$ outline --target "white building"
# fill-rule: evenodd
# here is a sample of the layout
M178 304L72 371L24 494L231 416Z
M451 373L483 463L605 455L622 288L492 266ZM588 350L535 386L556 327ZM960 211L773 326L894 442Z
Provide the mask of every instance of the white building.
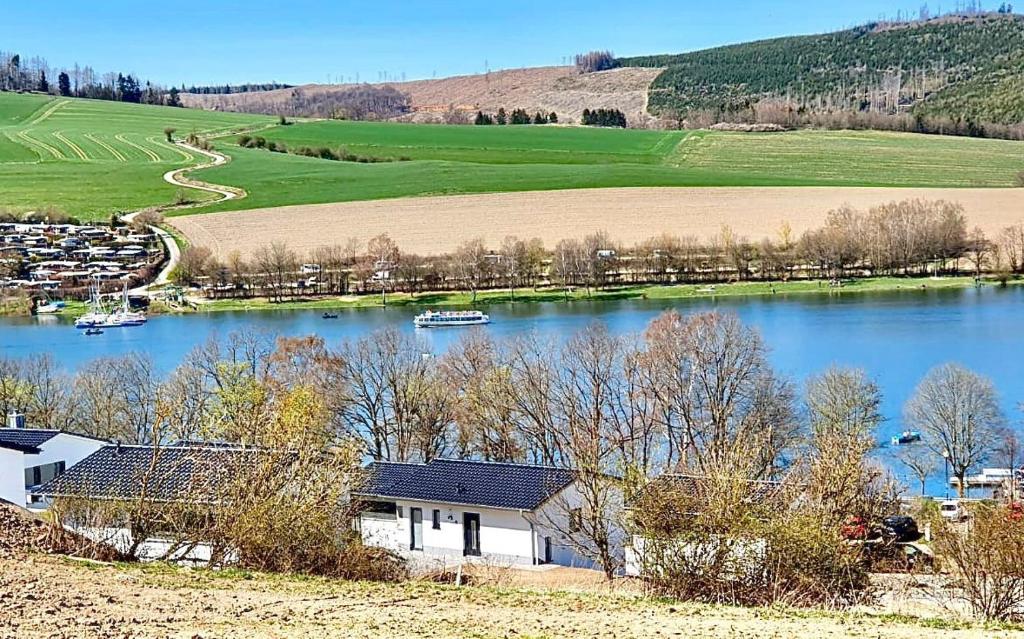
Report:
M215 491L213 484L234 465L247 462L256 450L226 445L182 443L158 447L138 445L104 445L66 473L36 489L35 494L41 498L81 498L106 501L134 501L145 499L157 503L173 503L186 499L202 505ZM89 527L74 521L61 521L65 527L95 542L110 545L125 554L135 546L135 557L141 561L166 560L194 564L208 564L212 551L210 545L200 540L182 546L172 539L159 536L148 537L136 545L133 531L127 527Z
M34 489L60 475L105 445L103 441L89 437L54 430L25 428L24 416L13 412L8 418L9 427L0 429L0 498L19 506L28 506L32 503L31 494Z
M493 563L499 565L525 565L550 564L593 568L593 562L577 555L562 537L575 497L575 474L570 470L540 466L456 460L434 460L425 464L380 462L372 465L369 480L363 489L353 494L366 503L357 523L365 544L388 548L413 562L453 565L468 561Z

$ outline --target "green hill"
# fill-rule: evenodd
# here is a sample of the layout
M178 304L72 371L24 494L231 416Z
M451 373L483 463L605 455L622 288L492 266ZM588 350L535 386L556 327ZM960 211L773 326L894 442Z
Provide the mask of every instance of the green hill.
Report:
M178 189L164 182L161 175L174 168L199 164L203 158L165 141L164 128L175 128L178 139L195 130L233 159L228 164L190 174L200 179L245 189L249 196L182 213L428 195L630 186L888 186L1013 187L1024 168L1024 142L865 131L800 131L762 134L715 131L666 131L547 126L458 126L332 121L299 122L282 127L271 117L0 92L0 209L31 210L51 205L86 218L103 218L113 212L174 203ZM328 160L237 146L241 131L295 149L302 146L344 148L360 156L406 160L372 163ZM201 202L211 198L203 192L188 191L188 199Z
M651 85L649 109L659 115L705 110L715 112L739 112L766 98L785 99L808 111L848 110L881 113L912 113L916 115L1006 124L1024 123L1024 17L1010 14L986 14L971 16L948 16L923 22L874 24L830 34L790 37L727 46L677 55L661 55L618 59L618 65L668 67Z
M164 128L175 128L180 139L192 132L207 133L274 122L273 118L240 114L208 112L189 109L0 92L0 201L0 209L7 207L20 211L54 206L74 214L92 218L104 217L115 211L125 211L174 201L177 188L163 181L162 176L167 170L199 163L194 154L165 142ZM206 194L192 190L187 197L197 200L208 198Z

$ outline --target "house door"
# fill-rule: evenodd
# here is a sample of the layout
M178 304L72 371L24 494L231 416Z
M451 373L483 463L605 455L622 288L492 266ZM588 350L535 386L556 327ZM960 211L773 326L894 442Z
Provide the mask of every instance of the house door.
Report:
M476 513L463 513L464 551L464 556L481 556L480 543L480 515Z
M411 524L410 528L411 532L410 550L423 550L423 533L422 508L410 508L410 520Z
M551 539L550 535L549 536L544 537L544 563L549 564L553 562L553 553Z

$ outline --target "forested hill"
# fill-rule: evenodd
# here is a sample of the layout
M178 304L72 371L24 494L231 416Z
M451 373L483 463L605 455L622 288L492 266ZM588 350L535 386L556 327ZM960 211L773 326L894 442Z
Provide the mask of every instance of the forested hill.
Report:
M959 15L906 23L878 23L830 34L782 38L727 46L684 54L621 58L615 62L621 66L668 67L651 85L649 107L653 114L664 115L704 112L723 114L750 111L768 98L771 103L788 103L808 112L854 111L887 114L910 113L916 116L991 123L1012 124L1024 121L1024 16L1005 13Z

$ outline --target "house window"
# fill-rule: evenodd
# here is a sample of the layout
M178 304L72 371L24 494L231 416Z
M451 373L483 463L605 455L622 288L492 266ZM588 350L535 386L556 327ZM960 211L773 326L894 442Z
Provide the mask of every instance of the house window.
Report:
M569 510L568 525L568 532L571 534L579 533L582 528L582 510L578 508Z
M362 516L374 519L390 520L395 519L398 514L398 508L394 502L371 501L364 504L362 512Z
M41 485L64 473L66 466L65 461L53 462L25 469L25 488Z
M441 530L441 511L438 509L434 509L432 512L432 529L437 530Z

